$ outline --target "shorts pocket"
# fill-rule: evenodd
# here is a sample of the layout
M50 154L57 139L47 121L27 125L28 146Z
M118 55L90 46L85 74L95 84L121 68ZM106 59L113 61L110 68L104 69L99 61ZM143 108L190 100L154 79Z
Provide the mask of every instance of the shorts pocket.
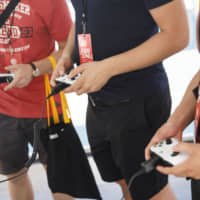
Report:
M166 122L170 115L171 109L171 99L169 91L169 89L167 88L160 93L156 95L151 96L147 98L145 98L144 103L144 115L147 123L150 129L151 128L154 132L165 122Z

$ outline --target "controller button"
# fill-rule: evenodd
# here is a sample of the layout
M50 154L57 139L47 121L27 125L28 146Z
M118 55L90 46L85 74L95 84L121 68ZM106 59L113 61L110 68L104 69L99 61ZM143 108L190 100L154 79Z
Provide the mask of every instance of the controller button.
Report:
M172 144L172 140L169 138L170 139L166 139L166 144Z
M178 155L180 153L178 152L174 152L170 155L173 157Z

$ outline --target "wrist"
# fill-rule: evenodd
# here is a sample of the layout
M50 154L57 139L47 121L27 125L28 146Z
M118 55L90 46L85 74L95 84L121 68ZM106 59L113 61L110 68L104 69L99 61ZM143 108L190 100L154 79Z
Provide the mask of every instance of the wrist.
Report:
M32 70L32 76L34 77L38 77L40 74L40 72L39 68L37 68L35 64L31 62L31 63L28 64L31 66Z
M176 119L174 120L173 118L169 118L167 122L165 123L169 126L174 127L174 129L176 129L178 133L179 131L182 132L184 128L183 129L182 125L181 121L180 121Z
M69 54L65 54L67 53L63 54L62 55L60 59L65 60L72 60L72 56Z
M110 61L110 58L100 61L102 64L104 68L104 70L106 73L110 78L118 74L115 73L115 68L113 64L112 59Z

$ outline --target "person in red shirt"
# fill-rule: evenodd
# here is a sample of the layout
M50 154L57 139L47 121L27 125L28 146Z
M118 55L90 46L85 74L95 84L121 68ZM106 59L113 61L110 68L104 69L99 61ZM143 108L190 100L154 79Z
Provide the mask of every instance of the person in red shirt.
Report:
M0 84L0 94L1 98L0 103L0 173L5 175L9 178L14 176L24 170L24 165L28 158L28 151L27 144L33 142L33 123L41 117L42 105L45 98L44 74L52 72L52 66L50 61L47 57L51 55L57 60L60 56L67 41L72 24L71 18L67 4L65 0L59 0L55 1L51 0L21 0L9 18L0 30L0 73L6 73L11 72L15 74L14 80L10 83ZM8 182L9 193L12 200L33 200L34 198L31 183L27 174ZM46 154L41 145L39 153L41 163L46 164ZM0 0L0 14L5 9L10 0ZM73 199L72 197L62 194L55 194L54 199ZM58 41L58 50L55 50L55 42Z

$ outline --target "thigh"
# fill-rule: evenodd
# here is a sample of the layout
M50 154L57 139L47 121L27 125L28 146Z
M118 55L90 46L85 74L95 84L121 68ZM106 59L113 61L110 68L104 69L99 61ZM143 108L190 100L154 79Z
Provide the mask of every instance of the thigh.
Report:
M106 120L103 115L108 116L109 116L109 112L110 112L108 108L101 108L103 107L94 108L89 102L87 110L87 114L86 123L88 138L90 145L92 154L97 166L103 180L106 181L111 182L116 181L122 179L121 170L120 172L119 166L116 165L111 149L111 144L106 133L106 127L107 125Z
M115 161L120 167L121 172L123 176L128 183L133 174L137 172L140 168L140 164L145 160L144 155L144 150L149 141L157 129L166 121L169 116L170 112L171 104L170 96L168 90L166 90L153 95L150 97L133 99L130 103L122 104L115 108L111 114L113 120L111 120L107 123L109 124L107 131L109 134L111 145L112 152L114 156ZM145 200L152 197L156 194L167 184L168 180L167 176L160 174L155 170L150 173L139 177L138 177L132 185L130 191L134 199ZM142 189L145 188L145 191Z
M27 141L33 146L34 138L34 128L33 130L34 123L35 123L40 119L36 118L28 118L26 119L22 118L21 120L20 118L20 123L21 127L24 131L24 135ZM42 164L46 165L47 163L47 153L44 147L42 142L39 142L38 151L39 159ZM47 124L47 123L46 119L44 119L40 121L40 128L46 128Z
M27 154L28 150L27 149L27 141L23 133L23 131L20 127L20 124L19 119L0 114L0 173L5 174L11 174L16 172L23 168L26 161L28 157Z

